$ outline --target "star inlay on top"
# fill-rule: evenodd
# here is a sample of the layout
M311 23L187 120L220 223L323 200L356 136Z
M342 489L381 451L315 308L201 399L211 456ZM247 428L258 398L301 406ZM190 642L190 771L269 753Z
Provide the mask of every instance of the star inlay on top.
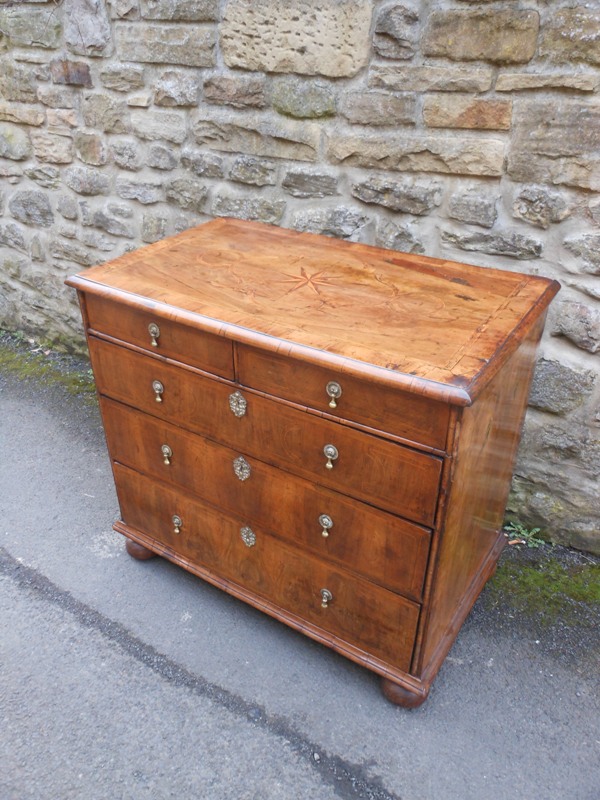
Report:
M294 276L285 273L288 277L278 282L284 283L295 283L285 294L286 295L305 287L310 288L316 294L322 298L322 293L318 287L332 285L333 281L325 275L324 270L310 275L306 271L304 267L300 267L300 275Z

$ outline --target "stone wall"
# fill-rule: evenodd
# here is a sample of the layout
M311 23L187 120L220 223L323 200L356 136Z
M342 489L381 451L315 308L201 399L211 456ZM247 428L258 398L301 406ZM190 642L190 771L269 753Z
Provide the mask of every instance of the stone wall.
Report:
M408 251L556 277L564 286L550 313L539 361L511 502L511 510L527 524L540 524L552 539L591 549L600 549L600 387L598 359L600 339L600 3L572 0L109 0L0 0L0 327L31 331L47 340L81 343L80 321L72 293L62 286L66 275L219 215L242 217Z

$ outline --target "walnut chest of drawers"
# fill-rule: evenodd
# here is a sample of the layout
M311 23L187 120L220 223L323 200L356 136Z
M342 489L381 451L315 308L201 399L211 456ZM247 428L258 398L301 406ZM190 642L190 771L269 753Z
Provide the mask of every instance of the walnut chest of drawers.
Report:
M220 218L70 278L67 283L78 290L122 516L114 528L126 536L129 554L141 558L159 554L381 675L384 694L393 701L411 707L422 702L460 627L496 563L503 543L501 524L545 312L559 285L546 279L393 252L253 223Z

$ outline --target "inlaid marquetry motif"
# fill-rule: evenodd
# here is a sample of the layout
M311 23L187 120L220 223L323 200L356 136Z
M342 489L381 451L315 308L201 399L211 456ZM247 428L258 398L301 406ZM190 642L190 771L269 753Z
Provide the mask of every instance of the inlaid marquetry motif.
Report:
M244 481L248 479L251 473L251 469L250 465L247 461L243 456L239 456L233 460L233 468L236 475L240 481Z

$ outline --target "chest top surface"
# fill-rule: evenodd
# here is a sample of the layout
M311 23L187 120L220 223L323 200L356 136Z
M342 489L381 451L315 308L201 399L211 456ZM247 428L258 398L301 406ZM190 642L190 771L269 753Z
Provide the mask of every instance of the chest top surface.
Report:
M559 289L558 283L543 278L401 253L240 220L218 219L90 269L66 282L82 291L121 298L126 303L183 315L187 323L231 338L316 361L316 353L348 372L368 372L373 381L381 380L462 405L470 403L484 383L513 352Z

